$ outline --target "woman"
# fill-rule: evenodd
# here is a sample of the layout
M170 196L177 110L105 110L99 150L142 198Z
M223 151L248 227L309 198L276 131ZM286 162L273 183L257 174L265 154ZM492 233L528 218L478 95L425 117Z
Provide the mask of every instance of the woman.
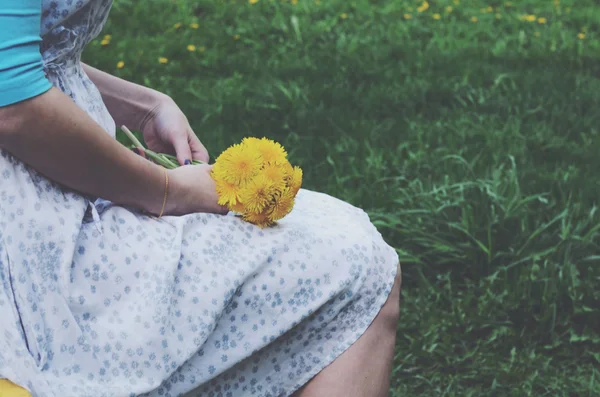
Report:
M262 230L227 213L218 205L209 165L186 165L190 159L208 160L208 154L173 101L166 96L80 64L80 55L85 45L99 33L111 7L111 0L3 0L0 6L0 321L0 376L28 389L35 397L174 396L185 394L207 396L386 396L389 383L398 314L400 276L397 253L384 242L363 211L327 195L301 189L293 212L275 227ZM175 152L182 166L169 172L124 148L114 139L116 123L140 129L151 149Z

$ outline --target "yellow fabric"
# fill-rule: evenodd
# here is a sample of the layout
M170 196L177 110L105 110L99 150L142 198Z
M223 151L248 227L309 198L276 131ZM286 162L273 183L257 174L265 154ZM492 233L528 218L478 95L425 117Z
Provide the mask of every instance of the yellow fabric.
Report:
M31 394L26 390L5 379L0 379L0 397L31 397Z

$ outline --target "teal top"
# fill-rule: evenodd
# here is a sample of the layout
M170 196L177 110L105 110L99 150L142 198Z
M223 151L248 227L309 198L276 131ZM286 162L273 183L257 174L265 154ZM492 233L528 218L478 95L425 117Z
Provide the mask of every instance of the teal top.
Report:
M43 63L40 48L41 39L40 34L41 8L41 0L0 0L0 107L14 104L41 94L53 87L46 77L43 68Z

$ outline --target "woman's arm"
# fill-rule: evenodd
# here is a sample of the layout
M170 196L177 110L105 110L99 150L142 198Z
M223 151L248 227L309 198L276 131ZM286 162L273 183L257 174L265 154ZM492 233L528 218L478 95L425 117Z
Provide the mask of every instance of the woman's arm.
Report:
M0 108L0 147L39 171L47 177L65 186L84 193L104 198L120 204L132 206L157 215L161 210L165 187L165 173L159 166L136 155L112 138L67 96L57 89L53 88L42 95L8 106Z
M84 69L92 81L98 88L109 111L118 125L125 125L133 129L142 131L145 143L154 151L176 154L180 165L186 164L186 160L199 160L207 163L209 159L208 151L200 141L192 129L187 118L170 97L157 91L116 77L87 65L83 64Z
M115 121L117 125L125 125L134 130L141 130L145 123L153 113L160 105L169 101L170 97L150 88L136 84L106 73L86 64L82 63L85 72L100 91L104 102L109 112Z
M161 212L166 188L165 169L135 154L110 136L66 95L55 87L42 94L21 102L0 108L0 147L31 166L50 179L79 192L101 197L119 204L135 207L156 215ZM210 165L191 165L167 171L169 180L165 214L179 215L198 212L226 213L227 209L217 204L218 198L214 181L210 175Z

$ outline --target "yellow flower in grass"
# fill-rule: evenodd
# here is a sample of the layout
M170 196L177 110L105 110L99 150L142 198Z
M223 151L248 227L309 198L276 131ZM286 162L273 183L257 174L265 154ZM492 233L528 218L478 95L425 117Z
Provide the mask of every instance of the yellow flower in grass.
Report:
M191 44L187 46L187 50L191 52L197 51L196 50L196 46Z
M432 16L433 19L435 20L439 20L441 19L441 15L438 13L434 13Z
M174 26L175 29L179 29L182 25L181 23L175 23Z
M194 29L198 29L199 28L199 24L197 23L192 23L191 25L190 23L190 28Z
M341 19L346 19L348 18L348 14L346 13L341 13L340 16Z
M110 44L110 39L104 39L99 43L103 46L106 46Z
M116 66L118 69L122 69L125 65L124 61L119 61Z
M412 18L412 15L408 13L405 13L404 16L404 18L408 20Z
M521 20L529 22L533 22L537 19L535 15L522 15L520 18Z
M163 64L167 64L168 62L168 58L164 57L159 57L158 60L159 63Z
M250 4L254 4L258 3L259 0L248 0Z
M421 13L429 9L429 3L426 1L424 1L417 9L417 11Z
M475 23L478 22L478 18L476 16L472 16L471 18L471 22Z
M586 36L586 34L582 32L577 35L577 36L580 40L584 40Z
M447 6L446 8L446 12L449 13L453 11L453 7L451 6Z
M263 174L251 180L245 187L240 190L240 200L244 205L247 212L256 213L261 212L268 206L276 192L274 183Z
M537 22L540 24L546 24L547 20L545 17L541 17L537 19Z

